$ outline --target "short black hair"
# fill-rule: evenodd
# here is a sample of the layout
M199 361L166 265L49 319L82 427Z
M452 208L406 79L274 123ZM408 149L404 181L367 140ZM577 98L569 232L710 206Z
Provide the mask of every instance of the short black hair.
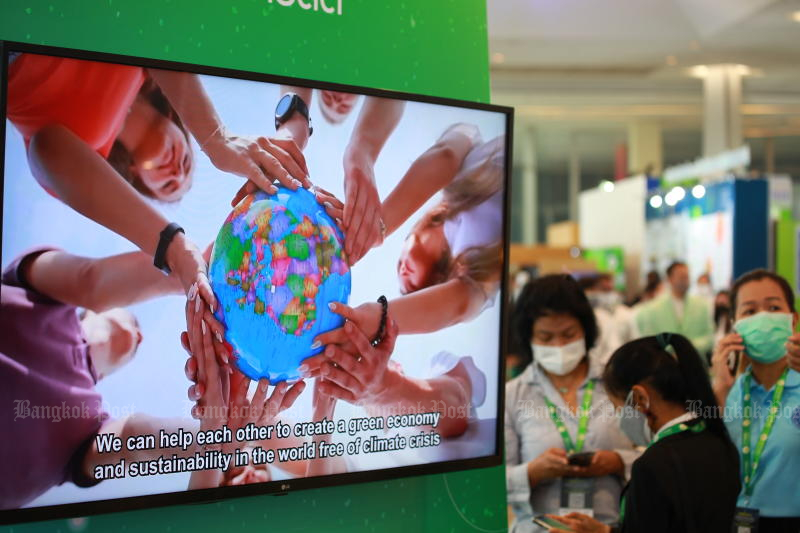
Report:
M529 363L533 358L530 340L533 326L538 319L544 316L563 313L573 316L583 327L587 353L595 344L599 333L594 311L579 284L572 276L565 274L554 274L541 277L530 282L524 287L516 303L512 317L511 343L516 353Z
M781 289L791 311L795 312L795 296L792 288L786 279L775 273L762 268L751 271L744 274L737 279L732 286L730 294L731 304L731 309L734 317L736 313L738 293L743 286L748 283L768 279L776 283Z
M666 271L667 278L671 277L672 274L675 269L682 266L687 267L686 263L682 261L673 261L668 267Z

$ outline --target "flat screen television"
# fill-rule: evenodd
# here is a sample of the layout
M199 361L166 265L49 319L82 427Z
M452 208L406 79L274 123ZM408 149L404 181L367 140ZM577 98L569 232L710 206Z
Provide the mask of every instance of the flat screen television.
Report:
M2 43L2 288L0 316L0 524L56 518L444 472L501 464L502 446L504 315L512 109L498 106L180 63L7 42Z

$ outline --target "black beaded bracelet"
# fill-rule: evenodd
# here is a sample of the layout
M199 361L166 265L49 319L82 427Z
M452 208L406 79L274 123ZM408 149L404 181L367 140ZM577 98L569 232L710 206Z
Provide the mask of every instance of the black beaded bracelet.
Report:
M387 318L388 314L388 302L387 298L383 294L376 300L381 304L382 308L381 318L379 327L378 331L376 335L371 342L372 346L376 346L382 342L385 334Z

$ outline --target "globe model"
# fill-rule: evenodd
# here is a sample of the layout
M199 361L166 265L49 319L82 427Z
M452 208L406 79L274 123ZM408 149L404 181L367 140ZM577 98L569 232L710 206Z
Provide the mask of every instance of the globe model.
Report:
M303 188L294 191L281 187L275 195L260 192L249 195L238 204L226 219L214 243L209 272L212 288L219 302L216 316L226 327L225 339L232 348L237 366L247 376L254 380L265 378L272 383L299 379L298 367L304 359L321 351L321 347L312 348L315 336L341 326L344 320L329 309L330 302L348 302L352 280L342 245L344 235L311 193Z

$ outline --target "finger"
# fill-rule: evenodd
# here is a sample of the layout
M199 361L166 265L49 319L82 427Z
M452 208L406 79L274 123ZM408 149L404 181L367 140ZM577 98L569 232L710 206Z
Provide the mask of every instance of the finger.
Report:
M245 406L247 403L247 397L250 381L248 377L238 371L232 376L231 383L231 388L232 392L231 403L236 406Z
M345 325L345 331L349 339L354 345L359 353L363 356L369 359L369 355L374 351L374 348L364 333L351 322L349 320Z
M316 199L320 203L329 202L335 207L343 210L345 206L343 202L339 198L325 190L317 186L314 191Z
M193 382L196 381L197 373L197 363L194 357L189 357L186 362L184 367L186 378Z
M306 159L302 151L293 140L285 139L278 139L271 142L280 147L291 157L293 161L301 170L302 175L297 178L303 181L306 187L311 187L309 172Z
M345 177L345 197L344 216L345 214L344 222L346 226L350 227L353 215L353 210L355 209L359 191L359 187L349 182L349 180Z
M276 179L284 186L292 190L297 190L302 184L299 180L295 179L272 153L261 148L256 144L250 151L251 156L256 163L263 169L263 173Z
M187 393L189 400L196 402L202 398L202 387L198 384L192 384L188 389Z
M189 339L189 335L187 331L182 331L180 336L181 344L184 349L190 356L192 355L190 347Z
M250 181L246 181L244 185L239 189L234 197L231 202L231 207L235 207L237 205L248 195L253 193L257 191L258 189L254 183Z
M306 382L301 380L291 386L284 396L284 397L280 406L280 411L282 412L287 409L291 407L302 393L306 387Z
M359 191L354 208L351 213L351 221L345 220L350 230L354 230L351 235L348 235L348 239L347 246L350 248L346 251L350 255L354 255L356 250L361 246L361 239L366 237L365 228L360 227L365 223L365 217L368 206L368 201L366 191Z
M315 339L312 347L316 348L330 344L342 344L346 342L348 338L343 328L338 328L319 335Z
M319 354L314 356L304 359L298 370L302 377L312 377L312 374L317 374L321 365L327 361L327 357L323 354Z
M322 393L335 399L346 401L353 404L357 403L355 396L351 391L347 390L332 382L326 380L319 383L317 385Z
M287 381L283 381L274 387L271 395L264 405L264 411L260 419L262 423L270 421L276 417L280 411L280 407L284 397L289 387Z
M338 208L328 201L324 201L323 206L325 207L325 211L331 218L336 219L342 219L343 215L343 208Z
M358 374L362 374L366 366L358 361L360 354L352 354L343 350L337 345L330 345L326 347L325 354L329 361L336 364L359 381L360 385L364 385L364 378Z
M271 195L277 193L278 189L269 177L265 175L263 170L258 165L251 161L248 165L248 171L245 176L257 189L262 190Z
M284 147L286 143L280 144L276 142L270 142L270 140L262 137L258 139L260 147L273 156L279 163L285 171L301 185L304 180L307 180L307 169L303 169Z
M205 322L211 330L214 340L214 346L219 364L227 366L229 363L230 355L227 347L224 342L225 328L210 311L207 309L203 313Z
M253 397L250 402L250 415L247 420L256 424L261 419L266 401L266 394L269 387L269 381L263 377L259 382Z
M363 391L363 387L359 381L355 379L352 375L341 368L329 363L321 367L322 376L327 380L338 385L343 389L351 391L356 398L360 397Z
M354 309L346 304L339 302L330 302L328 306L330 310L348 320L356 322L357 320L356 313Z
M368 210L365 214L362 223L358 226L359 230L356 239L358 247L355 252L357 258L352 261L355 263L362 258L371 247L372 243L376 240L379 230L376 211L374 208L368 206Z
M194 301L187 301L187 326L189 327L190 349L196 362L197 367L196 376L196 382L200 384L206 385L206 377L205 360L202 354L202 328L201 324L202 318L202 313L196 312L197 304L201 300L196 295Z
M217 302L209 281L207 274L204 272L198 272L197 279L196 279L198 294L208 306L212 313L216 310Z

